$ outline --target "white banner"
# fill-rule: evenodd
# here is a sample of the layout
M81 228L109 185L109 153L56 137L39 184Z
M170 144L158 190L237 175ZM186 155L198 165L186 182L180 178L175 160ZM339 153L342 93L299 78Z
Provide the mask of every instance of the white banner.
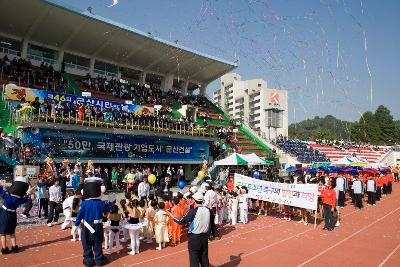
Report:
M274 203L282 204L306 209L317 210L318 194L318 184L291 184L271 182L255 179L250 177L235 173L234 178L234 185L240 187L245 186L248 190L248 197L254 199L262 200Z

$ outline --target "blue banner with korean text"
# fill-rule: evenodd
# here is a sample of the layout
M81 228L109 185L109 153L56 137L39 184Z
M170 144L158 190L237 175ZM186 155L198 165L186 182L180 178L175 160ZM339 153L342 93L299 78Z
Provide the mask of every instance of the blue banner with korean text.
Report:
M153 162L160 161L180 161L201 162L209 157L209 143L204 140L191 140L175 139L164 137L143 136L129 135L123 135L70 131L40 128L39 130L24 129L22 139L23 143L27 143L34 144L39 150L44 159L50 152L56 159L59 158L79 159L84 160L89 159L132 160L149 161Z
M133 104L127 104L123 102L119 102L110 100L101 99L89 97L78 96L64 93L57 92L53 92L42 90L23 87L18 86L13 84L8 84L6 88L4 93L7 100L13 100L18 101L24 98L26 101L33 102L37 96L40 102L42 102L46 99L54 101L56 103L60 102L65 103L67 102L74 103L77 105L87 105L87 104L103 109L107 109L112 108L117 109L121 111L123 110L131 112L135 112L137 114L154 114L154 107L150 107L137 105Z

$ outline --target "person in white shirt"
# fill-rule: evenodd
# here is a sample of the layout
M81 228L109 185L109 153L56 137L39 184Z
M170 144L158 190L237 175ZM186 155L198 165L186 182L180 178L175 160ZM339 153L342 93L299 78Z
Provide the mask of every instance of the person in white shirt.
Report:
M376 204L376 183L373 177L369 177L366 184L368 197L368 206L371 205L375 206Z
M335 190L337 194L338 207L343 208L344 208L345 202L346 183L346 179L342 176L338 176L336 180L336 185Z
M64 221L61 226L61 230L65 230L67 227L71 222L71 209L74 196L69 196L63 201L62 205L64 217Z
M355 204L357 208L362 209L363 207L363 197L364 191L363 186L363 182L357 177L355 181L353 182L352 187L353 192L355 199Z
M230 192L231 196L229 199L229 217L231 225L236 225L237 221L238 205L239 205L238 200L238 196L236 192Z
M138 195L140 198L141 199L147 199L149 195L150 191L150 185L147 180L147 177L143 177L143 181L139 183L138 188Z
M224 170L226 169L221 169L221 170L218 175L218 183L222 186L223 186L227 183L226 182L228 175L226 171Z
M207 207L212 210L214 215L217 214L218 196L218 195L208 183L207 183L205 187L206 191L204 195L204 201L203 206ZM216 233L218 237L219 235L218 230L216 225ZM211 236L210 238L212 238Z
M241 188L239 192L240 192L239 199L239 203L240 221L241 223L246 224L248 221L248 200L247 189L245 188Z
M62 199L62 194L60 185L58 180L55 180L54 185L52 185L49 189L49 207L50 211L49 212L49 216L47 221L47 225L50 227L55 224L57 223L59 216L59 207L61 203Z
M213 210L214 214L216 214L216 210L218 201L218 196L216 192L214 191L212 187L211 187L207 184L205 187L206 191L204 195L204 206L205 206Z

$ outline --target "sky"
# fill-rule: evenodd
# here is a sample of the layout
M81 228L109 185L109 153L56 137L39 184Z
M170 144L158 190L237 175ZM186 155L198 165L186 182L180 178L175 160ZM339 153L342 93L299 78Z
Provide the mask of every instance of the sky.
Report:
M243 80L261 78L267 81L268 87L288 90L289 100L289 123L296 122L317 116L333 115L341 119L352 121L358 120L363 112L376 110L379 105L385 105L390 109L395 119L400 119L400 89L398 83L400 71L400 1L394 0L218 0L121 0L111 8L112 0L69 0L68 4L84 11L90 6L93 13L170 41L177 40L179 44L232 62L238 60L239 67L233 71L239 73ZM207 94L211 97L213 92L219 85L219 80L208 85Z

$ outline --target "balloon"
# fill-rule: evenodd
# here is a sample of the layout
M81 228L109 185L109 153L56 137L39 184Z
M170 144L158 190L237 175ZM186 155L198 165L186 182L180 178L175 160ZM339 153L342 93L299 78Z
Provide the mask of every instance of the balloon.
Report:
M183 189L185 186L185 182L183 181L179 181L178 185L179 189Z
M203 171L199 171L198 174L199 179L200 178L204 178L205 177L205 173Z
M148 181L150 184L154 184L156 181L156 176L154 174L150 174L149 176L148 174Z

